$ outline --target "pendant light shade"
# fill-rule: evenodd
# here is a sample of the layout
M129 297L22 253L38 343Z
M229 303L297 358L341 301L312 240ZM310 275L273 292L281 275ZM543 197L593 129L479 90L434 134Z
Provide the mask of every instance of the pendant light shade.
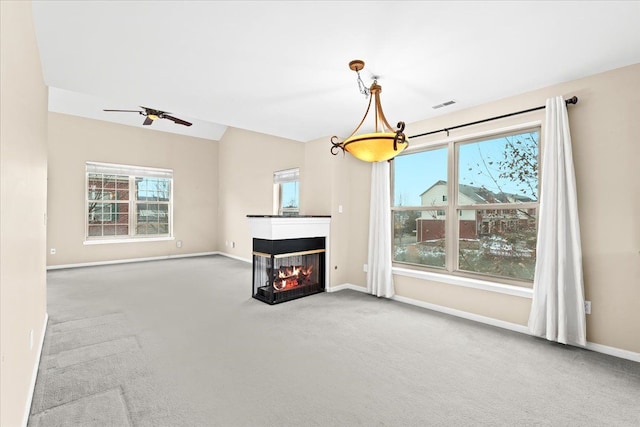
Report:
M381 87L375 79L371 86L367 89L362 82L359 73L364 67L364 62L359 60L350 61L349 67L358 74L358 82L361 92L369 96L369 103L363 118L350 136L340 143L337 136L331 137L331 153L336 156L340 150L346 151L360 160L368 162L377 162L390 160L408 147L408 141L404 133L405 122L398 122L397 129L393 130L384 115L380 100ZM372 100L375 104L374 110L375 118L375 131L371 133L357 134L364 122L371 108Z

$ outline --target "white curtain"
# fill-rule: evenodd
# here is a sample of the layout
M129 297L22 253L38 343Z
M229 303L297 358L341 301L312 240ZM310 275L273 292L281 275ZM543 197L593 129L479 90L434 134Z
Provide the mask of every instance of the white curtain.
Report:
M391 298L394 294L394 287L392 274L391 243L390 180L390 167L387 161L372 163L369 233L367 286L368 292L379 297Z
M544 135L538 236L532 307L528 324L530 331L533 335L566 344L586 346L586 338L581 241L578 217L576 187L566 103L561 96L546 100L546 129Z

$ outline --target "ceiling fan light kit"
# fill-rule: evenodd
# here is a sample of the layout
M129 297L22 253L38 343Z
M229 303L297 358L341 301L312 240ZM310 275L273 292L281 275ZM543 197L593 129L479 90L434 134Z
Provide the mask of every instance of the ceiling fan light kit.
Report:
M390 126L383 112L380 100L381 87L375 79L369 88L365 86L360 77L359 73L364 67L364 60L354 60L349 63L349 68L358 74L358 84L361 92L369 97L369 102L363 118L350 136L339 143L337 135L331 138L332 146L330 152L336 156L340 150L348 152L355 157L365 162L377 162L390 160L403 151L408 147L408 141L404 132L405 122L399 121L395 130ZM375 129L374 133L356 134L363 124L371 108L372 99L375 103Z
M186 121L169 115L170 113L142 106L140 107L144 110L125 110L105 109L102 111L109 112L134 112L146 117L143 123L144 126L151 125L156 119L167 119L172 121L176 124L187 126L191 126L193 124Z

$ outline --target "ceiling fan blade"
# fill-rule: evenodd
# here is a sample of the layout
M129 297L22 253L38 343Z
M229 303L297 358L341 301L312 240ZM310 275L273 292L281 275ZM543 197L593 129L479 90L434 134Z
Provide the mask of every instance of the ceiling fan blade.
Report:
M193 124L191 123L175 117L170 116L166 114L164 114L160 117L163 118L168 119L173 121L174 123L183 125L187 126L191 126Z
M146 117L143 123L143 125L150 125L154 122L153 121L151 118L147 117Z
M142 111L136 110L121 110L109 109L105 109L102 111L111 112L135 112L139 113Z

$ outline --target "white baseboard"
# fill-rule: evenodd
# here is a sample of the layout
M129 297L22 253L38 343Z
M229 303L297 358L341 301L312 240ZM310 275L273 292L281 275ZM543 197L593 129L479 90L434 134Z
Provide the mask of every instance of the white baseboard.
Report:
M245 258L237 256L223 252L217 252L217 254L230 258L242 261L248 263L252 263L252 260L250 259Z
M482 323L525 334L529 334L528 328L525 326L488 317L455 309L405 297L396 295L395 295L390 299L397 301L417 306L431 310Z
M326 289L326 292L335 292L343 290L348 289L365 293L367 293L367 289L363 287L347 283L341 285L330 287Z
M25 427L27 426L29 417L34 394L35 392L35 388L43 347L48 321L48 313L45 313L44 322L41 335L40 340L38 347L38 351L35 362L32 374L29 391L28 398L22 422L22 426Z
M501 328L529 335L531 335L527 326L504 321L484 316L426 302L406 297L395 295L390 299L400 302L455 316ZM595 343L588 342L584 348L589 350L636 362L640 362L640 353L630 351ZM327 292L335 292L347 289L367 293L367 288L347 283L327 289Z
M589 350L613 356L620 358L629 360L637 362L640 362L640 353L630 351L595 343L587 342L585 348Z
M170 255L151 257L126 259L105 261L101 261L82 263L47 266L47 270L65 269L72 268L77 268L94 266L118 264L140 262L153 261L171 259L193 257L205 256L222 254L219 252L215 251L213 252L207 252L186 254Z

